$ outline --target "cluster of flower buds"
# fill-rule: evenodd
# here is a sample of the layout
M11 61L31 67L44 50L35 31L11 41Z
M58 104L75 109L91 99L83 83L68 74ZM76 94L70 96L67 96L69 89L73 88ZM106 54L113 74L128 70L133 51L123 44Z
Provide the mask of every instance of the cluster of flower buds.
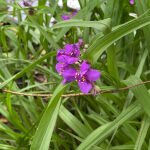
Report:
M80 60L80 48L82 47L83 43L84 42L80 39L78 43L74 44L66 44L64 49L59 49L57 52L56 60L60 62L56 64L56 69L59 74L63 76L64 79L62 83L65 84L68 80L68 82L75 81L77 82L79 86L81 91L86 94L91 90L93 91L93 95L96 95L97 91L98 92L95 85L94 86L94 82L100 78L101 74L99 71L89 68L91 67L88 61L86 60Z
M78 12L74 12L71 14L62 15L62 19L64 20L68 20L75 16L77 13Z

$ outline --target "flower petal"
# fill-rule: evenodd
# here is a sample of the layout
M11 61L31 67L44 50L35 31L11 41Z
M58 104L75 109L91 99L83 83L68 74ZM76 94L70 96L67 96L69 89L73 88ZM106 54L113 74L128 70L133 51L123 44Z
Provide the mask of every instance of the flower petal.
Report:
M68 65L69 64L61 63L57 63L56 65L56 69L59 74L63 74L62 73Z
M75 62L79 61L79 59L75 57L71 57L69 56L65 58L67 58L67 59L66 63L71 64L75 63Z
M86 76L87 80L91 82L94 81L98 80L100 78L101 74L100 72L94 69L90 69L86 72Z
M81 77L89 70L90 66L91 65L87 64L84 60L81 65Z
M62 15L62 19L64 20L68 20L71 19L71 16L66 15Z
M62 82L62 84L65 84L66 83L66 79L65 78Z
M57 56L56 57L57 61L61 62L65 62L65 57L66 53L65 55L65 50L61 49L59 50L57 50Z
M79 38L78 43L75 44L76 46L80 48L83 44L83 40L81 38L80 40Z
M73 57L78 57L80 54L80 50L78 45L74 44L66 44L65 49L66 54Z
M57 61L62 62L68 64L72 64L80 60L78 58L65 55L57 55L56 57Z
M73 17L78 14L77 13L77 12L76 11L72 13L72 17Z
M57 55L56 58L56 60L60 62L64 62L64 64L67 60L66 55Z
M76 69L70 67L66 67L66 68L62 73L63 78L64 76L65 81L74 81L75 79L75 77Z
M79 84L80 89L83 93L88 94L88 93L92 88L92 84L87 82L82 82L78 81L78 86Z

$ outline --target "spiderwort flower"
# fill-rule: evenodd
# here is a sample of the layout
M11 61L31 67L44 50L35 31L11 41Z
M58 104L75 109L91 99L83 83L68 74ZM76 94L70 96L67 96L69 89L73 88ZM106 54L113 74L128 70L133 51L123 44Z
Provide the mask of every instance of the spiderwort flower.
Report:
M61 49L57 51L57 55L56 57L57 61L62 62L68 64L72 64L80 60L79 59L78 57L80 56L80 47L82 42L80 40L79 43L73 44L66 44L65 49Z
M63 21L64 20L68 20L74 17L77 13L78 12L74 12L70 15L71 14L63 15L62 16Z
M134 5L133 4L135 3L134 0L130 0L130 4Z
M64 77L64 79L62 83L65 84L66 81L70 82L75 80L74 75L75 77L76 70L73 68L68 66L70 65L63 63L57 63L56 65L56 69L58 73Z
M88 64L84 61L83 61L81 65L80 70L78 71L75 69L71 67L68 67L68 66L64 68L60 65L60 64L55 67L57 68L58 66L63 69L63 72L61 73L64 78L63 84L67 81L77 81L81 91L86 94L93 88L93 82L97 80L98 80L101 75L101 73L94 69L90 69L90 65ZM62 70L61 68L60 70Z

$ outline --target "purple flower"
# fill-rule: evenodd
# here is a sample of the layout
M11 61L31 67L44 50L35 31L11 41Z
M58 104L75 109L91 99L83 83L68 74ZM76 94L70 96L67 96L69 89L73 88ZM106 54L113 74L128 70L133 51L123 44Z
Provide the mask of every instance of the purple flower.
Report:
M135 3L134 0L130 0L130 4L134 5L133 4Z
M63 63L57 63L56 65L56 69L58 73L64 77L64 79L62 83L64 84L67 80L68 81L70 82L75 80L75 77L76 69L75 69L71 67L68 66L70 65Z
M66 44L65 49L61 49L57 51L57 55L56 57L57 61L62 62L68 64L72 64L80 60L77 58L80 56L80 52L81 40L79 43L73 44Z
M78 12L74 12L70 15L71 14L62 15L62 19L64 20L68 20L75 16L77 13Z
M90 69L90 65L88 64L84 61L83 61L80 68L80 71L77 71L77 70L73 68L68 66L62 67L62 64L60 63L57 64L56 67L57 70L61 70L61 74L64 78L63 84L67 81L72 81L76 80L77 81L81 91L86 94L91 90L93 86L92 83L93 82L99 79L99 78L101 74L101 73L94 69ZM57 69L60 68L62 69Z

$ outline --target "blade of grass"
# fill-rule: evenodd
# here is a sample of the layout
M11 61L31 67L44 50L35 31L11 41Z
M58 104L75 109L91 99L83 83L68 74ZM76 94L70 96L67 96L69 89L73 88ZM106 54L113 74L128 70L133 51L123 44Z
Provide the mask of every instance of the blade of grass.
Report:
M139 86L129 89L134 93L134 95L139 103L140 103L143 109L147 114L150 118L150 108L149 110L150 106L150 103L149 98L150 100L150 95L147 90L145 86L143 85ZM138 83L141 82L142 82L138 77L134 76L130 76L127 80L123 81L127 86L133 85Z
M54 26L50 29L53 29L65 27L79 26L84 27L90 27L95 28L102 32L106 32L104 31L107 30L110 26L111 20L112 19L108 18L100 21L89 21L73 20L67 20L56 23L58 24L52 25Z
M48 150L51 138L54 128L56 122L57 116L61 102L60 97L61 96L63 92L66 87L66 86L63 85L61 83L54 92L53 96L52 97L47 105L47 107L40 121L39 125L32 142L30 150Z
M37 60L26 67L21 71L15 75L8 79L2 83L0 85L0 89L7 85L9 82L18 78L25 73L31 69L35 66L37 65L46 59L52 56L55 56L56 54L56 52L51 52L47 54L38 59Z
M77 148L77 150L87 150L89 149L94 145L101 142L112 133L112 132L126 121L130 119L131 117L135 116L135 114L141 110L140 106L136 105L137 104L133 104L130 106L123 112L112 122L110 122L104 125L99 127L90 134Z
M148 130L150 125L150 118L146 115L145 115L142 122L138 137L137 138L136 145L135 143L134 150L141 150L142 148L142 146L145 140L147 133Z
M95 63L101 54L112 44L119 39L128 34L132 32L149 24L150 24L150 17L143 17L141 18L142 17L135 19L124 24L115 30L101 38L97 40L89 47L85 53L85 54L84 58L92 62L93 63Z

